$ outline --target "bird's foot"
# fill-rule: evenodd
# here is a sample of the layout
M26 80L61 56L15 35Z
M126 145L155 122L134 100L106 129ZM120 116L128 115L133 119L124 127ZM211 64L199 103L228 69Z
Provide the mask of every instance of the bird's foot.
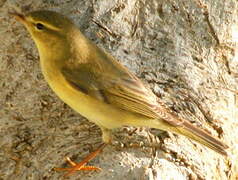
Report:
M66 158L67 162L73 167L65 168L54 168L54 170L59 171L69 171L63 176L68 176L77 171L84 170L101 170L100 168L92 166L85 166L85 164L89 162L89 161L93 159L103 150L106 145L105 143L101 145L100 145L98 149L95 151L89 154L84 160L79 163L76 163L72 161L69 157Z

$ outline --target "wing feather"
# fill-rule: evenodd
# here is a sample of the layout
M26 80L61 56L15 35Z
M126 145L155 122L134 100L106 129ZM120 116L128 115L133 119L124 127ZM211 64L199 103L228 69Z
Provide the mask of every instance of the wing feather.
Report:
M118 68L111 72L103 71L99 72L96 68L95 64L80 64L74 67L66 66L61 70L66 79L72 84L82 89L91 96L98 99L117 107L128 111L141 114L150 118L159 118L164 120L171 124L176 126L181 125L183 121L179 119L175 116L168 112L168 110L164 107L162 103L158 103L158 99L151 90L144 85L136 76L128 72L123 71L118 73Z

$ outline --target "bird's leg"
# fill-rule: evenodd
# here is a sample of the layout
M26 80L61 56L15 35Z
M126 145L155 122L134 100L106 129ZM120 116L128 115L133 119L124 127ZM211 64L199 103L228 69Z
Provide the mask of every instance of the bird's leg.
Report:
M63 176L68 176L77 171L84 170L101 170L100 168L93 166L85 166L85 164L89 162L91 160L95 158L104 148L107 144L111 142L111 135L110 130L104 129L106 128L101 128L102 132L102 138L104 142L103 144L99 146L99 148L95 151L91 153L85 158L81 162L77 163L73 162L69 157L66 158L67 162L73 167L65 168L54 168L54 170L59 171L69 171Z
M100 127L102 132L102 138L103 142L107 144L111 144L112 136L111 134L111 130L109 129L103 128L105 127Z

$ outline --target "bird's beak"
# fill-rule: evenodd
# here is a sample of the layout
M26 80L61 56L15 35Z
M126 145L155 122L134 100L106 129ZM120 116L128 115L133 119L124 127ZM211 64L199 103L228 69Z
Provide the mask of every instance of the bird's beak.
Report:
M23 24L26 24L26 20L24 15L19 13L13 12L8 13L13 16L15 19Z

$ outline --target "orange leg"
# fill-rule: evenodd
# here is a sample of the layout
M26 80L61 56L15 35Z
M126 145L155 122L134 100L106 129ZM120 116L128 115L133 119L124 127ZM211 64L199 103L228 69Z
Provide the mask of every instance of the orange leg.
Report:
M85 166L86 162L87 163L94 158L103 150L106 145L105 143L101 145L100 145L98 149L95 151L89 154L84 160L79 163L76 163L72 161L69 157L66 158L67 162L73 167L65 168L54 168L54 170L59 171L69 171L63 176L68 176L75 172L75 171L86 170L101 170L100 168L92 166Z

